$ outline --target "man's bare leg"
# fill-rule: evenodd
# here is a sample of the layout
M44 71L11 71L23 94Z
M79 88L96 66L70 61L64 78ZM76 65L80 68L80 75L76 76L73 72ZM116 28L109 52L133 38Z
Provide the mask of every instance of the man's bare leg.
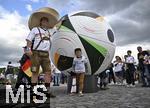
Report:
M51 76L50 72L45 72L45 77L44 75L45 81L45 83L49 83L50 85Z
M38 74L39 76L38 72L39 71L35 72L32 72L31 83L31 87L32 91L33 95L32 93L33 97L32 96L33 100L36 99L36 95L35 95L33 90L34 88L34 86L36 86L38 82Z
M50 72L45 72L45 77L44 75L45 81L45 85L48 91L49 94L50 92L50 97L55 98L53 97L57 97L55 95L51 94L50 87L51 76Z
M45 81L45 85L49 93L50 91L50 84L51 76L50 72L45 72L45 76L44 77Z
M32 72L32 75L31 80L32 84L37 84L38 80L38 74L39 76L38 72Z

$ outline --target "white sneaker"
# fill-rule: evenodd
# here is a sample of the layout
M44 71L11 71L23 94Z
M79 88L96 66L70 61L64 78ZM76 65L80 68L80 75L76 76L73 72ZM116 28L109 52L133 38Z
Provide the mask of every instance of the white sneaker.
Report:
M135 86L136 85L131 85L129 86L134 88Z
M79 92L79 96L81 97L85 95L81 92Z
M117 85L115 82L114 85Z
M118 85L120 85L118 86L122 85L119 81L117 84Z
M114 85L114 83L110 82L112 83L107 84L110 85Z
M127 83L126 87L130 87L129 83L128 85Z
M116 85L119 85L118 81L117 83L116 81Z

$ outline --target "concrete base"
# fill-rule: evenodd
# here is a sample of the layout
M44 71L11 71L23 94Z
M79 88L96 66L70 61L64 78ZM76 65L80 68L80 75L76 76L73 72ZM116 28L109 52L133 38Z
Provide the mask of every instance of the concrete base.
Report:
M84 83L84 87L83 92L86 93L94 93L98 91L99 89L97 85L98 79L96 76L92 75L85 75ZM72 81L72 77L70 76L68 76L67 83L67 93L70 93L71 89ZM78 91L78 85L77 87L77 93Z

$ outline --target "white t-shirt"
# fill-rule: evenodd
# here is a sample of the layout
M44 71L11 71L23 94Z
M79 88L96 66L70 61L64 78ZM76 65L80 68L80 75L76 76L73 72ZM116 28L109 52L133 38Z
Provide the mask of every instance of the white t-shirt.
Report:
M128 56L126 59L126 63L135 63L135 60L133 56Z
M29 34L26 39L27 40L31 41L31 43L34 38L34 42L33 49L34 50L40 41L41 39L39 31L40 29L42 39L44 37L48 37L48 38L52 36L54 33L55 31L56 33L56 28L54 27L53 29L49 29L45 30L41 28L40 27L36 28L38 27L34 27ZM35 50L49 51L51 44L51 39L49 40L43 40L40 44L38 48ZM38 31L38 28L39 28L39 29Z
M150 64L150 56L146 55L144 57L144 61L148 64Z
M80 58L75 57L73 61L73 65L75 65L75 71L76 73L80 73L83 72L81 73L85 72L85 64L87 63L87 59L83 56Z
M51 62L51 67L52 73L61 73L61 71L57 69L55 65Z
M118 72L122 71L123 63L117 62L115 62L114 65L114 72Z
M56 68L55 71L55 73L61 73L61 71Z

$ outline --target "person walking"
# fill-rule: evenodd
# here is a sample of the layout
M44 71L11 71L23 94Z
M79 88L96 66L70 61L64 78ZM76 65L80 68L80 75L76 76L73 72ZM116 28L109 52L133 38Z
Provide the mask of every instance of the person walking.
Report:
M145 61L146 56L149 56L149 53L147 51L143 51L142 47L140 46L138 46L137 49L139 53L137 55L138 60L138 64L141 75L142 83L142 87L145 87L149 85L145 82L147 82L146 72L147 68L145 67L149 66L145 64L147 64ZM144 57L145 57L145 58L144 59ZM144 64L144 62L145 62L145 63Z
M52 64L53 70L52 69L53 77L54 82L53 80L54 83L53 86L59 86L60 84L60 82L61 78L60 80L61 76L61 71L60 71L53 65Z

